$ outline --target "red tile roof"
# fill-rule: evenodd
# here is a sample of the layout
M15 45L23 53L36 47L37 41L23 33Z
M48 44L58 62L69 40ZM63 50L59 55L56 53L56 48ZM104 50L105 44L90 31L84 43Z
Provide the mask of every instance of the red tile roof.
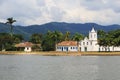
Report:
M16 44L15 47L32 47L34 45L30 42L21 42L23 43Z
M57 46L77 46L77 41L64 41L59 43L58 42Z

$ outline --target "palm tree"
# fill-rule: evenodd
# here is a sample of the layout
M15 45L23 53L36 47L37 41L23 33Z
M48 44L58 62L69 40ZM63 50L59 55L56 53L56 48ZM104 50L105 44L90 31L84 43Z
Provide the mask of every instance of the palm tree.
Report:
M56 44L61 41L63 40L63 34L61 32L57 31L53 31L50 36L50 37L54 42L54 49L56 49Z
M13 17L9 18L7 18L7 20L6 25L7 23L10 27L10 33L12 37L13 35L13 25L12 24L17 21L13 19Z
M62 33L58 31L54 31L51 37L54 39L55 43L57 43L61 41L62 41L63 37L63 34Z
M98 39L105 37L105 36L107 33L103 30L99 30L97 31L98 37Z
M76 33L75 33L72 38L72 40L76 41L80 41L84 38L82 34Z
M43 34L35 33L31 35L30 40L31 42L37 44L41 44L42 40L42 35Z
M67 31L64 36L65 41L69 41L70 39L70 33L71 32Z

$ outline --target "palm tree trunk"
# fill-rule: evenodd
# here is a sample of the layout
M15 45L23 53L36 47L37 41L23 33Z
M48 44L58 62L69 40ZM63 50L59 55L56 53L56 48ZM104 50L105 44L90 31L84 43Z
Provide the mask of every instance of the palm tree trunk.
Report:
M14 26L10 25L10 35L13 36L13 27Z

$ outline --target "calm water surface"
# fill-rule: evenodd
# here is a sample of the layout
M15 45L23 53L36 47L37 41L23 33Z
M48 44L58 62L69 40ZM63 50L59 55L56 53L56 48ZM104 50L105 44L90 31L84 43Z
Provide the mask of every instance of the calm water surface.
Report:
M47 56L29 55L0 55L0 80L120 80L120 57L116 57L116 56L112 57L106 56L108 57L100 56L102 57L88 56L51 56Z

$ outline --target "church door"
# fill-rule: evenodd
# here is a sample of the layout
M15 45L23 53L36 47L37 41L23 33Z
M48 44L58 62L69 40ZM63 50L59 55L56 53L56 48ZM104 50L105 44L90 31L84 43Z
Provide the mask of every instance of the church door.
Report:
M87 52L87 47L84 48L85 52Z

